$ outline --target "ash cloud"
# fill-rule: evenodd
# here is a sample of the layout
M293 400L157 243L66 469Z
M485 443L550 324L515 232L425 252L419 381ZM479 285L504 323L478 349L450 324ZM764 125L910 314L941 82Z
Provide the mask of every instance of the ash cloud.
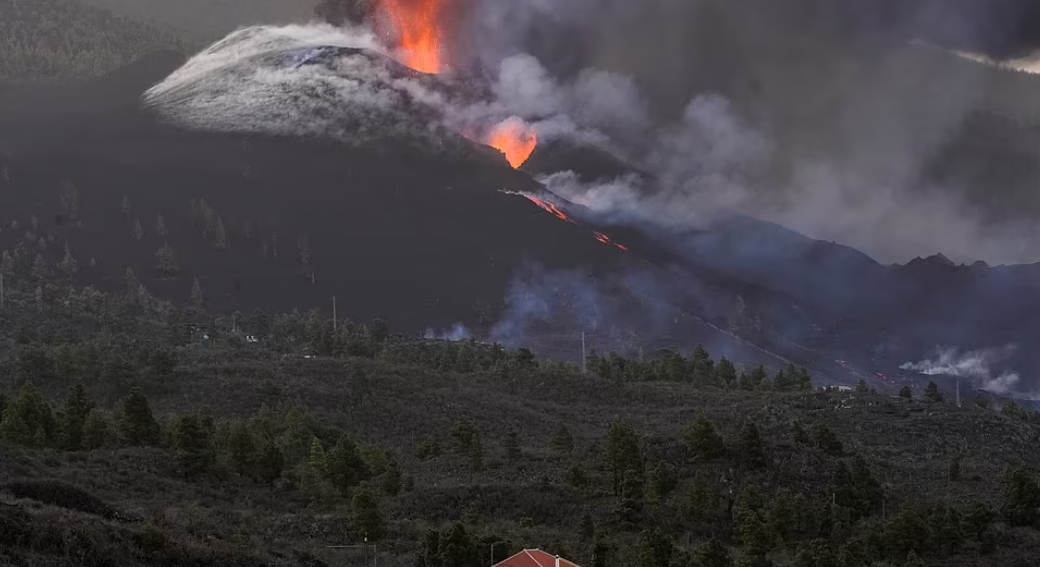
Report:
M1012 370L1005 368L1001 369L1017 349L1017 345L1008 345L1001 348L987 349L963 352L954 347L945 347L937 348L934 357L917 362L908 362L901 365L901 369L931 376L947 376L968 379L979 389L1001 395L1018 393L1022 381L1020 375Z
M966 261L983 260L992 264L1037 262L1038 238L1030 218L1014 218L1005 211L978 206L981 193L993 190L958 175L934 177L935 158L958 134L965 120L981 110L1017 116L1040 111L1002 91L1014 92L1014 80L983 64L968 65L948 52L907 42L923 40L950 48L974 49L993 54L1029 49L1033 38L1015 26L1024 14L1022 2L936 1L804 4L747 0L729 3L669 0L578 0L564 4L539 0L487 0L477 3L471 31L481 60L490 67L519 52L549 65L538 84L550 76L569 84L591 70L626 79L642 104L634 104L632 124L608 133L603 116L630 116L623 112L603 111L595 121L569 111L574 122L608 134L609 149L662 177L659 191L671 193L669 212L693 217L705 207L728 207L786 225L812 237L849 244L884 262L901 262L938 252ZM737 138L746 146L716 143L706 151L732 154L730 171L706 176L685 167L684 160L707 148L662 132L686 122L691 102L716 100L709 112L721 121L736 117L746 125ZM761 160L742 157L761 142L775 147L765 169ZM625 151L649 144L669 151L675 159ZM604 100L624 90L601 84L593 100ZM554 90L541 88L532 99L542 104ZM1028 179L1018 179L1022 189L1036 184ZM604 180L614 188L626 180Z

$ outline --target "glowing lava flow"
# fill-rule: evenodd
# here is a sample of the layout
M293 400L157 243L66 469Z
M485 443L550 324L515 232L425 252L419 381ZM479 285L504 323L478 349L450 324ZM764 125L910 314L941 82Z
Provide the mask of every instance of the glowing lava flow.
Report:
M491 146L505 154L507 160L514 169L521 167L529 158L537 146L537 137L533 129L521 119L514 117L497 124L489 133L487 143Z
M446 0L378 0L379 6L393 27L392 31L399 40L399 55L403 63L409 67L420 72L433 74L442 72L445 68L442 29L444 24L443 15Z
M519 193L539 207L560 219L577 226L577 222L572 219L563 212L557 205L525 193ZM599 232L593 231L594 238L603 243L614 246L622 251L629 252L630 250L626 247L613 241L607 236Z
M522 194L527 198L542 209L552 214L558 218L572 224L578 224L560 210L556 205L532 196L526 194Z

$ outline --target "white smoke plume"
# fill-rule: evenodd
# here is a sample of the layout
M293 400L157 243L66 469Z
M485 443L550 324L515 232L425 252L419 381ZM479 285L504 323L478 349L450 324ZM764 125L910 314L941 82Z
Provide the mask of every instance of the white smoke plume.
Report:
M1006 360L1017 350L1017 345L1007 345L1006 347L963 352L954 347L943 347L936 350L935 357L914 363L908 362L901 365L901 369L931 376L942 375L968 379L982 390L1002 395L1015 393L1021 381L1019 374L1010 370L996 370Z
M438 330L431 328L426 329L424 333L424 338L428 340L440 340L452 342L457 342L467 340L475 337L466 326L460 323L455 323L450 329Z

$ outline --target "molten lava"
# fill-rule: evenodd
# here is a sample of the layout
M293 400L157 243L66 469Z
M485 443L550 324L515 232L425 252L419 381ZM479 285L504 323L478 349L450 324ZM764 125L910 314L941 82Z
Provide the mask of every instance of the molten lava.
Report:
M524 194L525 198L526 197L535 204L546 211L554 215L558 218L572 224L578 224L560 210L556 205L532 196Z
M515 169L523 165L534 151L537 145L537 138L535 133L529 125L521 119L514 117L502 122L492 128L487 137L487 144L504 153L511 166Z
M578 225L578 223L565 214L557 205L525 193L520 193L539 207L560 219L572 224ZM607 236L599 232L593 231L594 237L599 241L605 244L612 245L621 250L627 252L631 251L626 247L613 241Z
M605 244L612 245L623 251L629 252L628 248L611 240L610 238L603 234L595 231L593 233L597 240Z
M392 30L379 30L386 35L389 31L397 38L399 45L399 56L402 63L415 70L426 73L441 73L445 68L443 37L445 0L378 0L378 6Z

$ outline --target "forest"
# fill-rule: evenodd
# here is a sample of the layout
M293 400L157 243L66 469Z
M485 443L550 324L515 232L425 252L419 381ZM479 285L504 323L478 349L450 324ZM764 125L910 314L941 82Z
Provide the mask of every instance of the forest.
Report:
M22 246L3 253L0 396L0 504L5 560L28 565L77 564L66 550L77 546L97 564L236 564L338 565L345 553L328 546L352 544L372 554L363 560L392 565L490 565L523 548L541 548L587 566L639 565L718 566L1014 565L1039 549L1040 489L1032 447L1040 435L1037 416L1011 404L997 410L981 402L958 409L935 386L889 398L862 384L851 393L814 385L804 368L746 368L694 346L688 353L665 351L641 361L589 352L586 374L573 365L540 359L530 351L473 341L448 342L396 335L387 321L334 320L325 312L211 314L198 279L184 307L155 299L128 269L124 289L104 292L71 284L79 261L69 253L56 264ZM893 473L907 455L913 455L912 469ZM908 474L918 479L907 487L891 480Z

